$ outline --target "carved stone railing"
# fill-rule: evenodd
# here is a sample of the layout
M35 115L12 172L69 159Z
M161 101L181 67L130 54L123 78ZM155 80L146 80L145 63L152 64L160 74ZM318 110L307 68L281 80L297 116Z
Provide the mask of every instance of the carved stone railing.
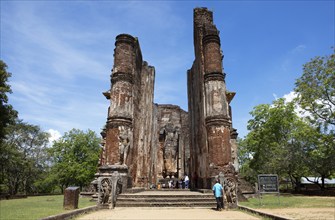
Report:
M224 206L227 208L237 208L237 190L238 182L236 172L234 166L231 164L229 164L224 167L224 169L222 173L221 171L217 177L222 185L224 190L223 201L224 199Z
M99 208L108 209L114 209L116 202L117 197L122 191L122 179L120 174L116 171L114 171L110 177L99 177L98 180L98 204Z

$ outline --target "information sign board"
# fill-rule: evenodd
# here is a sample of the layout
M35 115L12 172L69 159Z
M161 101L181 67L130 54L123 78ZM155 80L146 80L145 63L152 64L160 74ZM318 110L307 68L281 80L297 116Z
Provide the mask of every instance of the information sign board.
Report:
M279 186L278 175L274 174L261 174L259 175L258 176L258 184L259 192L262 193L279 193Z

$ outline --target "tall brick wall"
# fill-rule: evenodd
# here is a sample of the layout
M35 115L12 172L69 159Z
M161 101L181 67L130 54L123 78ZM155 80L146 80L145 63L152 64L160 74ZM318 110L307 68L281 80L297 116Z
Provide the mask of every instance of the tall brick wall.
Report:
M134 123L134 145L136 150L135 155L131 159L127 165L130 166L136 166L136 171L134 168L132 175L134 177L134 181L135 185L140 186L147 186L147 184L151 182L149 178L151 174L152 164L153 163L151 153L153 149L155 140L156 132L153 125L157 119L153 114L154 110L154 105L153 101L154 95L154 91L155 71L154 67L148 65L147 62L143 62L141 74L139 73L140 79L138 86L138 92L133 95L140 97L139 98L136 104L136 109Z
M194 37L195 59L191 69L187 72L188 78L188 95L190 126L191 171L198 181L194 183L197 187L204 188L211 188L213 177L224 171L227 165L234 162L231 151L236 144L232 139L232 125L229 104L230 100L227 99L226 93L225 74L223 73L222 60L223 56L221 50L219 32L213 22L213 13L206 8L196 8L194 11Z

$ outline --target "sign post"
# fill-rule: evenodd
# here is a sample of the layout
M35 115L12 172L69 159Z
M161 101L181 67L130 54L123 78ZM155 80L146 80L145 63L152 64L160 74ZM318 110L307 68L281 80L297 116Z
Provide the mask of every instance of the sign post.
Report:
M259 174L258 177L258 189L259 197L260 199L263 197L261 197L263 193L277 193L278 197L278 201L280 205L280 203L279 194L280 196L279 189L279 184L278 175L276 174ZM260 200L260 204L261 204L261 200Z

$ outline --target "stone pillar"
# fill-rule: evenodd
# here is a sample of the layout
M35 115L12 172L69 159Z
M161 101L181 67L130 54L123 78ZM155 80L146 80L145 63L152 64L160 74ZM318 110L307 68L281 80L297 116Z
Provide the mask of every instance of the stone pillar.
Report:
M205 71L205 75L208 74L216 74L220 75L219 78L222 74L222 56L220 46L220 39L219 34L214 25L210 25L206 31L204 33L205 35L202 40L203 48L204 59Z
M79 187L69 187L65 189L64 194L64 198L63 205L64 209L69 210L74 209L78 209L79 195Z
M111 80L112 84L110 94L110 105L107 123L106 134L106 148L105 146L106 154L105 162L107 165L116 164L126 164L128 156L132 147L133 133L133 90L134 78L133 74L135 66L134 50L136 39L128 34L121 34L116 37L114 56L114 66L112 72Z
M231 120L229 116L228 102L226 96L225 76L222 71L222 55L220 51L220 41L219 34L214 25L207 28L203 39L204 63L205 101L205 115L206 113L205 121L207 134L209 161L209 168L210 176L218 175L223 166L231 162L230 130L231 124Z

